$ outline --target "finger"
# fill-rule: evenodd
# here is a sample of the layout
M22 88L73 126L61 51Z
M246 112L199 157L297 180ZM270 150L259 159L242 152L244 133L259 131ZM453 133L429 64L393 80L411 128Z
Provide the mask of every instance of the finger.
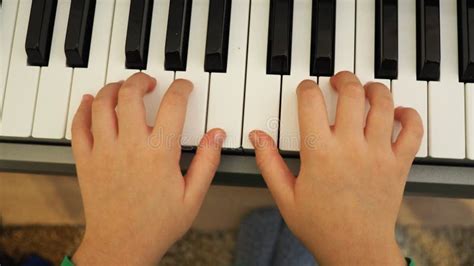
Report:
M225 132L221 129L213 129L206 134L202 139L185 177L186 186L185 199L189 202L201 203L207 192L218 167L220 161L222 145L226 137Z
M411 108L406 108L400 107L395 110L395 119L400 121L402 128L400 133L397 139L393 145L393 150L397 157L408 163L412 162L418 151L424 134L423 126L421 118L417 112L417 111Z
M186 116L187 107L189 96L192 90L193 86L190 81L180 79L173 82L164 96L158 111L156 122L153 131L153 136L157 139L159 146L167 149L167 152L171 153L173 158L179 158L181 148L180 143L181 137Z
M314 150L314 147L307 147L307 146L304 140L309 136L328 137L330 136L331 132L329 125L328 117L324 97L321 90L317 84L310 80L305 80L299 84L297 91L298 105L298 112L300 133L301 145L301 152L305 153L310 150Z
M156 80L148 75L140 72L133 75L125 81L119 91L117 112L119 131L120 135L130 136L135 135L140 132L144 133L149 131L146 122L146 112L143 97L154 89L156 85Z
M363 130L365 118L365 92L363 87L358 78L353 74L343 70L330 79L332 86L338 93L338 98L336 116L336 120L334 128L337 133L341 133L353 137L358 135L363 136Z
M108 84L98 92L92 105L92 132L96 143L106 143L111 141L115 139L117 135L117 118L115 109L117 105L118 92L123 82L119 82L117 83L112 83Z
M393 98L388 88L384 85L380 83L368 83L365 87L366 95L370 105L370 109L367 117L367 121L365 130L365 134L368 141L376 144L390 147L392 142L391 141L393 127L394 107L394 103Z
M93 143L93 138L91 130L92 118L92 105L94 98L90 95L84 95L76 113L73 119L72 128L72 141L71 139L74 154L76 159L80 158L87 155L92 149Z
M276 145L273 139L267 134L262 131L254 131L250 133L249 137L255 149L257 166L260 170L265 181L278 206L283 209L288 208L293 205L294 197L294 192L295 176L291 173L283 159L279 153Z

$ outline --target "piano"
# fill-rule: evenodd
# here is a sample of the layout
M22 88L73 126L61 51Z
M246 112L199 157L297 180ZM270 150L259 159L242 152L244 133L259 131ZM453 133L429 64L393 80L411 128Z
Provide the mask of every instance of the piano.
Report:
M337 96L330 86L328 77L341 70L354 71L364 82L375 80L390 88L396 105L415 107L422 117L426 133L409 177L406 192L412 194L458 197L474 197L474 15L474 1L465 0L191 0L2 0L0 9L1 25L0 52L0 170L75 175L75 169L70 147L72 118L83 94L94 94L106 83L125 79L137 70L147 73L160 80L157 89L145 98L147 120L151 125L164 92L174 79L185 78L193 81L195 88L191 96L182 141L183 150L182 167L184 172L200 139L207 130L216 127L225 128L228 137L224 144L223 157L214 184L249 186L264 186L255 164L253 151L247 136L252 129L263 129L274 138L290 167L297 174L299 165L298 154L299 140L295 88L302 79L311 79L319 83L328 104L329 118L333 122Z

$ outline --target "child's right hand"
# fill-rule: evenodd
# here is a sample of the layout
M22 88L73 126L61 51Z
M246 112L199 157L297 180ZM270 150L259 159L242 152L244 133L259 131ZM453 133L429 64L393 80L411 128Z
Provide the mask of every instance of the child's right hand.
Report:
M356 76L348 72L340 72L330 80L339 95L335 126L329 126L323 95L317 84L311 81L303 81L297 89L301 143L301 169L297 178L290 172L279 154L275 144L271 137L260 131L251 132L250 138L256 149L257 163L268 186L286 222L290 228L314 254L320 264L327 265L357 265L361 264L384 265L405 265L404 259L395 240L394 229L402 198L405 184L411 164L420 145L423 134L422 122L416 111L409 108L394 108L393 99L388 89L380 83L368 83L364 88ZM401 122L403 128L395 143L391 141L394 118ZM366 97L372 106L366 118L365 107Z

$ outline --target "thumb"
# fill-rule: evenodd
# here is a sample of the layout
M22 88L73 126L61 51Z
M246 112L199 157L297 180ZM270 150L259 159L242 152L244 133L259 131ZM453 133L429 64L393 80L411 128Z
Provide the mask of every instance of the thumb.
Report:
M189 202L202 202L203 199L208 190L220 162L222 145L226 137L225 132L221 129L212 129L203 137L198 147L196 154L191 163L185 177L186 187L185 196L185 200L189 200Z
M256 157L256 162L269 189L278 206L281 208L294 201L294 191L295 177L288 168L280 154L274 141L269 135L262 131L254 131L250 133L249 137L255 149Z

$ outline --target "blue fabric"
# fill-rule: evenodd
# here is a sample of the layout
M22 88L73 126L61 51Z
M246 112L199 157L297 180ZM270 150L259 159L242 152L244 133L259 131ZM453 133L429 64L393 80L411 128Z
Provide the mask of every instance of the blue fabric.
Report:
M242 221L239 232L236 247L235 266L312 266L317 265L312 255L290 231L284 222L277 208L261 209L254 211Z
M302 244L293 234L288 227L284 224L279 236L274 254L273 262L272 266L287 266L291 265L306 266L314 266L318 265L315 260L313 256Z
M272 208L273 209L261 209L253 212L245 218L241 223L236 245L235 266L267 266L271 265L276 244L281 228L283 221L278 211Z
M37 255L33 254L26 257L21 261L19 265L22 266L53 266L53 264Z

